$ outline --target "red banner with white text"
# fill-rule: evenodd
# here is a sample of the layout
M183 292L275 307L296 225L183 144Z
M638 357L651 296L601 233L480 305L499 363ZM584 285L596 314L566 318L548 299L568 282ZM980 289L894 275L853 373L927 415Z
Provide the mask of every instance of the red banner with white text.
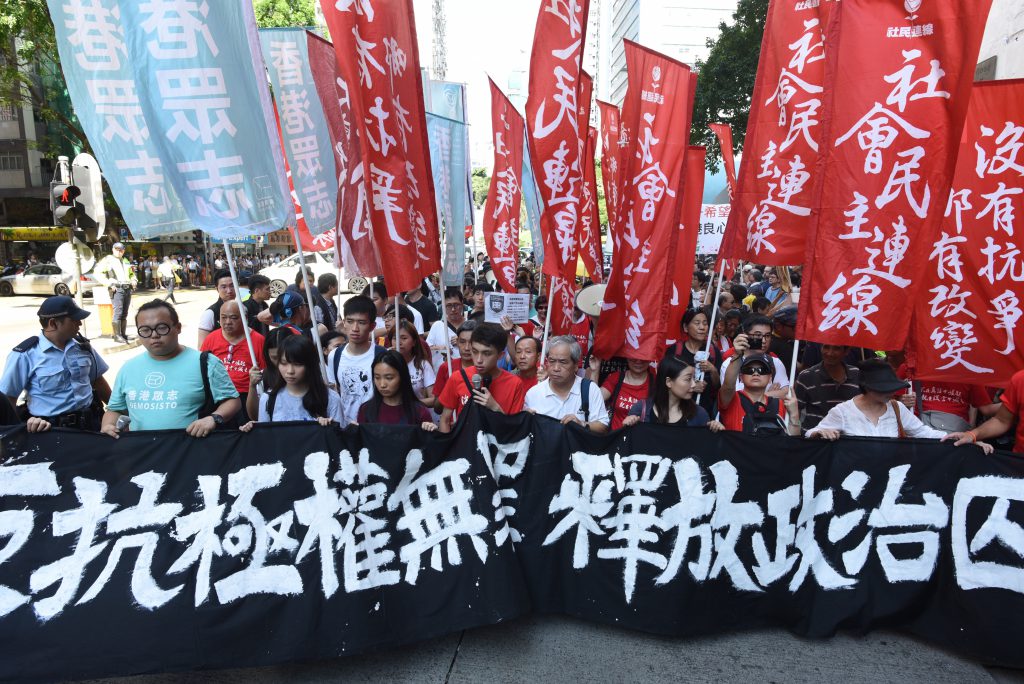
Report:
M583 180L581 134L585 140L586 132L579 129L579 106L583 55L590 0L573 0L569 2L550 2L541 5L536 24L530 66L529 95L525 106L531 158L542 202L541 229L544 240L543 272L550 276L561 276L571 283L575 281L578 250L577 236ZM571 326L572 310L556 305L551 312L552 334L563 334Z
M682 207L679 223L680 232L672 267L673 277L670 314L667 330L667 342L673 342L679 339L681 320L689 304L698 239L700 234L705 180L706 147L690 146L686 154Z
M494 149L494 163L483 222L484 239L493 272L501 289L510 293L515 293L516 274L518 264L520 217L522 193L520 183L523 161L524 121L509 100L489 78L491 97L492 130Z
M903 349L928 265L928 256L942 220L970 96L974 70L991 0L929 0L910 12L901 4L880 0L844 0L832 9L823 118L828 131L823 143L821 194L808 238L797 332L799 339L885 350ZM958 332L950 329L937 344L956 345Z
M832 2L811 3L794 0L771 0L769 7L751 105L743 156L730 216L720 255L770 265L795 265L803 262L806 236L811 219L815 164L822 146L822 106L826 44L823 37ZM863 58L870 60L873 55L872 45L861 45ZM885 4L902 8L902 4L891 0L884 0ZM863 69L851 66L849 70L860 73Z
M1016 227L1016 218L1024 215L1024 158L1020 158L1024 139L1024 80L978 82L973 87L951 190L940 232L930 244L928 262L916 303L912 340L916 369L915 378L1005 387L1012 375L1024 367L1024 257L1024 226Z
M613 256L619 247L619 237L614 231L619 202L620 189L618 176L621 163L619 154L620 114L618 107L607 102L597 101L600 116L602 184L603 185L608 223L607 227L613 250Z
M655 361L664 354L673 281L673 264L680 233L679 228L684 189L684 173L691 119L691 71L685 64L626 40L624 44L628 78L628 86L622 110L622 122L631 133L630 148L622 168L625 189L618 218L621 246L609 279L595 342L595 352L602 360L614 356Z
M736 197L736 187L737 181L732 133L730 126L726 124L712 123L708 126L716 136L719 143L723 163L725 170L730 201Z
M423 278L440 270L440 243L427 137L422 85L412 0L380 0L336 3L332 0L320 1L335 48L340 76L349 88L353 118L363 147L365 172L363 179L375 244L379 253L385 282L390 291L409 290L419 286Z
M337 170L337 237L336 264L342 265L348 275L376 276L381 274L380 260L372 241L367 202L366 186L363 182L365 172L359 127L353 125L354 121L350 88L339 72L333 44L307 31L307 48L314 82L327 122Z
M583 158L584 169L583 202L581 206L580 231L580 257L592 282L599 283L604 281L600 218L598 202L595 161L597 138L597 129L588 126L587 144Z

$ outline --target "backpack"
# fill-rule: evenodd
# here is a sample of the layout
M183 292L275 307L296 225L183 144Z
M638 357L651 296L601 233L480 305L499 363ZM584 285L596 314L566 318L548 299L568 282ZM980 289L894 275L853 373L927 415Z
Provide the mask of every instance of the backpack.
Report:
M204 418L213 414L219 404L215 402L213 396L209 378L208 359L211 354L211 351L203 351L200 355L200 367L205 399L203 406L200 409L197 418ZM216 429L233 429L237 427L237 415L219 425Z
M339 381L338 374L340 366L340 359L342 351L347 347L347 343L337 348L334 353L333 369L335 381ZM375 363L382 355L388 351L386 347L374 344L374 355L373 362ZM340 387L336 389L340 393Z
M739 392L735 395L739 400L744 411L742 430L744 434L755 436L776 435L786 435L786 428L779 414L780 400L773 397L768 398L767 405L752 401L744 392Z

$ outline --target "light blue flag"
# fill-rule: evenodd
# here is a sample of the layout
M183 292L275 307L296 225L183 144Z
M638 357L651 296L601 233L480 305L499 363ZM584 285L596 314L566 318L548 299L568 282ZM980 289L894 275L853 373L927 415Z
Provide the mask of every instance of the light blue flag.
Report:
M95 0L86 7L83 3L64 0L48 0L66 84L78 118L125 221L136 239L186 232L195 229L175 191L168 181L159 151L152 138L140 101L143 92L137 87L130 64L118 0Z
M464 180L466 173L466 124L457 121L428 113L427 118L427 129L436 200L446 238L442 269L443 284L460 286L463 282L465 258L464 221L466 197L464 190Z
M280 119L281 132L292 175L292 180L301 205L304 218L311 234L318 235L336 227L338 179L327 121L316 90L309 59L306 29L264 29L259 32L263 55L268 68Z
M145 120L167 176L194 225L218 239L266 233L295 225L294 205L289 191L259 43L251 0L229 2L177 3L119 0L121 24L126 28L127 55Z
M467 124L466 88L464 84L429 80L430 102L429 109L430 113ZM475 225L475 208L473 202L472 179L471 173L472 169L469 155L470 149L468 134L468 125L464 129L465 167L466 171L463 222L463 227ZM462 284L461 276L458 284ZM464 252L464 246L459 248Z
M540 225L542 209L539 190L533 172L530 158L528 141L524 141L523 150L522 192L527 214L527 223L531 234L535 263L538 268L542 265L544 256L544 245Z

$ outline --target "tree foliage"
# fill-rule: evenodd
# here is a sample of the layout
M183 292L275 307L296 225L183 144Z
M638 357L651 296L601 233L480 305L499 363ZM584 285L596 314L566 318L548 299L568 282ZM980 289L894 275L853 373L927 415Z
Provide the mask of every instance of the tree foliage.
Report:
M717 170L721 155L717 139L707 125L711 123L726 123L732 128L734 143L739 150L743 148L769 0L739 0L732 25L721 24L717 41L708 40L708 46L711 50L706 61L697 61L698 80L691 137L692 144L705 146L707 150L707 167L713 171Z
M472 170L471 178L472 182L473 200L477 209L482 209L484 205L489 189L490 183L490 176L485 167L477 167Z
M256 0L254 7L257 23L260 28L287 27L309 27L314 26L316 21L315 0Z
M60 64L55 33L45 0L0 0L0 105L19 108L30 107L47 126L49 135L37 142L38 148L45 156L52 157L75 150L89 150L88 141L72 109Z

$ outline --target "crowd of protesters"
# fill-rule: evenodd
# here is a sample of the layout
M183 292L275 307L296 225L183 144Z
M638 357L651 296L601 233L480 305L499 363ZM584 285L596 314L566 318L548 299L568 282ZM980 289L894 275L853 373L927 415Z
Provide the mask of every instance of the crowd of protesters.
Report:
M379 279L339 305L337 277L328 274L315 281L298 272L293 285L271 303L269 280L257 275L245 278L246 296L239 306L232 274L222 267L210 278L217 297L198 319L200 350L190 350L179 342L181 323L172 302L174 278L168 296L140 306L134 318L145 351L124 365L110 388L102 376L108 366L77 332L86 313L65 297L50 297L39 310L41 333L17 346L8 357L0 388L8 399L0 409L0 422L19 420L35 431L57 426L97 430L116 438L123 430L182 429L199 438L219 429L250 430L261 422L306 420L329 424L374 423L408 425L449 433L471 402L487 410L509 414L525 410L599 433L643 423L671 424L711 430L825 439L853 436L932 438L1024 452L1024 370L1014 375L1005 391L966 384L910 381L902 352L796 342L794 338L800 270L745 265L719 286L710 264L698 262L687 308L661 359L599 359L592 353L597 317L576 309L570 334L543 339L548 306L540 277L527 259L517 273L516 292L531 295L530 321L485 322L484 300L489 291L487 258L480 253L467 264L463 287L442 288L436 278L425 279L419 289L394 293ZM189 261L163 269L188 283ZM162 273L154 260L148 272Z

